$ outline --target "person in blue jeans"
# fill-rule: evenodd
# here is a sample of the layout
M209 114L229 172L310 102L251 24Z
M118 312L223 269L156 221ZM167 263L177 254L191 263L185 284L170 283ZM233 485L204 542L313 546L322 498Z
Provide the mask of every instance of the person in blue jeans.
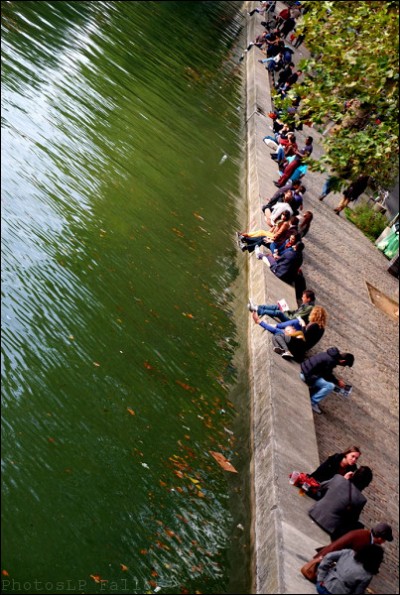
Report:
M251 298L249 301L248 308L251 312L256 312L260 316L267 315L274 318L278 318L282 322L291 321L295 320L299 317L301 317L307 325L309 316L315 304L315 299L316 299L314 291L307 289L302 293L302 304L297 310L288 310L284 312L281 310L277 304L263 305L256 305Z
M337 366L346 367L352 367L354 362L354 355L350 353L342 353L335 347L331 347L325 352L319 353L305 360L301 365L301 369L300 378L310 387L311 406L313 411L318 414L323 413L318 404L329 395L334 390L335 386L342 388L347 384L341 379L337 379L333 374L333 369Z

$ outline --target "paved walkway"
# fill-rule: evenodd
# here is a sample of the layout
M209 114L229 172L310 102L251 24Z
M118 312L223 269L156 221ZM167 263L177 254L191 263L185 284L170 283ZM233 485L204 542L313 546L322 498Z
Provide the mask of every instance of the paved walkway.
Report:
M330 194L323 203L317 201L326 175L308 172L303 180L307 190L305 197L305 210L313 210L314 218L310 231L305 239L306 247L303 269L308 288L313 288L317 295L317 302L325 307L329 314L328 325L324 338L313 352L322 351L334 345L355 355L354 368L344 370L343 378L354 386L350 400L331 395L322 404L323 415L314 415L320 460L353 444L360 445L362 452L361 464L369 465L374 473L373 483L365 491L368 501L361 519L367 527L379 521L389 522L394 529L395 541L385 546L385 560L380 573L371 583L370 593L398 593L398 515L398 324L371 304L366 285L367 281L392 298L398 300L398 282L386 270L389 262L362 233L343 217L335 214L333 210L341 195ZM270 149L256 138L258 161L257 173L261 189L260 205L277 190L271 181L278 179L276 164L270 159ZM256 62L262 55L258 48L253 48L244 61L244 67L254 69L258 103L268 105L270 94L268 76L263 65ZM303 146L305 137L311 135L314 139L314 159L323 154L321 136L315 129L305 126L303 132L296 132L299 145ZM259 24L264 18L257 14L247 20L254 20L256 35L265 29ZM308 54L306 48L301 46L294 56L295 63ZM265 134L269 134L272 121L267 116L255 115L265 121ZM260 210L260 219L248 222L257 226L262 222ZM293 374L298 374L298 367L293 363ZM277 4L277 12L284 7L281 2ZM311 471L304 461L304 471ZM255 6L259 3L247 3Z

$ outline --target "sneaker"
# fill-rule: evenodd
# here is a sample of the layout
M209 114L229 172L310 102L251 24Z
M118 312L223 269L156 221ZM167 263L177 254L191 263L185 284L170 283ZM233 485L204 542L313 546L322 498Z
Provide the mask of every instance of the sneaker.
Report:
M322 414L323 413L319 406L318 405L318 404L311 403L311 407L314 412L318 414Z
M282 348L278 347L274 347L273 350L276 353L280 355L283 355L285 352L286 351Z
M248 308L250 312L257 312L258 308L257 304L250 298L249 297Z
M319 201L323 201L326 195L322 195L319 197Z
M270 156L270 158L276 161L277 159L277 154L275 153L271 153Z
M282 353L282 357L285 359L292 359L294 357L292 353L289 351L284 351L286 352Z

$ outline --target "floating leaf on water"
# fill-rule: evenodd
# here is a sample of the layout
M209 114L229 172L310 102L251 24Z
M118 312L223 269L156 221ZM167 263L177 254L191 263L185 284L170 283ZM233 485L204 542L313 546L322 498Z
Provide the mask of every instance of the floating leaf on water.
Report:
M3 569L2 571L2 575L5 576L9 576L9 574L7 570Z
M125 565L121 563L120 562L120 567L122 571L128 571L128 567Z
M100 364L97 362L93 362L93 365L97 367L100 367Z
M224 470L234 473L238 473L238 472L230 462L220 453L214 452L215 451L210 451L210 453L213 457Z
M186 390L193 392L196 390L196 389L187 384L182 382L183 381L177 380L174 382Z
M101 578L100 575L90 575L90 579L91 578L97 583L105 583L109 581Z
M48 437L48 441L51 443L55 443L55 439L52 437Z
M204 221L204 218L199 214L195 212L193 212L193 215L198 219Z
M133 416L135 416L136 415L134 410L130 408L127 408L128 413Z
M146 549L141 549L139 553L142 555L146 555L148 554L148 550Z

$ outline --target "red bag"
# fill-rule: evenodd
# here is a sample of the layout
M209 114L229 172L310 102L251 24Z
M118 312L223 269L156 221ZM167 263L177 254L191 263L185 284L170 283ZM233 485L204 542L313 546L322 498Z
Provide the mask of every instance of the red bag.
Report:
M297 487L301 488L310 494L316 494L319 490L321 486L319 482L312 477L305 473L300 473L296 480L294 484ZM290 473L289 477L292 475Z
M288 19L290 15L290 10L289 8L285 8L287 9L283 9L279 14L279 18L280 17L284 20Z

